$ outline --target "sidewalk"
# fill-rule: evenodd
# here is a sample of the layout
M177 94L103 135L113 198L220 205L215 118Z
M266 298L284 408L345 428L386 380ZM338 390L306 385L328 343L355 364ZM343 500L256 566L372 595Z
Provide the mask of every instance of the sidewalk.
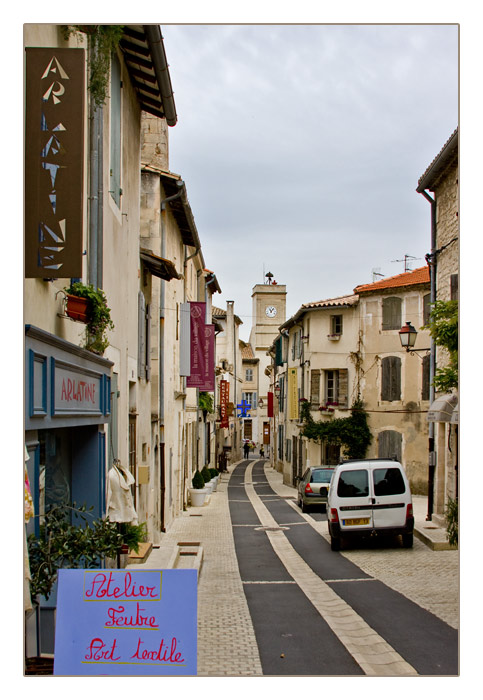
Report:
M236 464L228 466L228 472L221 475L217 490L202 507L190 507L173 522L168 532L161 534L161 543L153 547L145 562L140 564L129 564L127 568L196 568L199 573L198 600L198 676L253 676L262 675L258 650L239 572L233 539L227 493L229 477ZM349 550L341 553L366 572L409 598L457 629L459 621L458 564L458 550L440 551L441 547L445 549L446 531L426 521L426 497L414 496L413 501L416 536L413 549L393 548L362 548ZM276 493L295 504L296 489L282 483L282 475L266 465L266 472L269 483ZM316 521L304 514L309 523L328 540L326 521Z

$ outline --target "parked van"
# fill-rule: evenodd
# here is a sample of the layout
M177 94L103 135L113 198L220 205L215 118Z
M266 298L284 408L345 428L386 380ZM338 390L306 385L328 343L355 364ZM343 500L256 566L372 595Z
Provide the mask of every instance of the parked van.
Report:
M368 460L352 460L344 461L336 467L330 483L327 506L328 525L332 550L340 550L341 540L378 535L401 535L404 548L412 547L414 522L411 493L409 483L402 465L398 462L390 460L372 459Z

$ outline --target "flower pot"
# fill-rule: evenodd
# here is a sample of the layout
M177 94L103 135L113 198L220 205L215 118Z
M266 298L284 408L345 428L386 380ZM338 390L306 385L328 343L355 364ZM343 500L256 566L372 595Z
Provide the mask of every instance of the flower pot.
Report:
M189 488L189 494L192 507L193 506L203 506L208 492L204 489L195 489Z
M76 320L86 323L88 319L87 311L88 305L88 298L78 297L73 295L67 294L66 312L69 317Z

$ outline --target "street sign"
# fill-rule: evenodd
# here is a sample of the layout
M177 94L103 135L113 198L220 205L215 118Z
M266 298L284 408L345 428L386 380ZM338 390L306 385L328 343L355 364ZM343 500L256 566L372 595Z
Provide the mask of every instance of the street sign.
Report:
M187 676L197 674L197 571L193 569L175 570L88 569L61 569L59 573L54 662L54 675L91 675L146 675Z

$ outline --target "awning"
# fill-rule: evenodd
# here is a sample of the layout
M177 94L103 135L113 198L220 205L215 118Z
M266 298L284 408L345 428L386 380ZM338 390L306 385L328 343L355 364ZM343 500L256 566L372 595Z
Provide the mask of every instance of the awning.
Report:
M453 411L450 422L453 424L459 424L459 404L458 402L453 410Z
M169 282L172 279L181 279L181 276L177 272L174 264L168 260L157 256L147 249L140 249L140 257L145 266L148 268L153 275Z
M457 420L452 420L455 409L458 411L458 397L453 394L446 394L435 399L428 411L427 418L428 422L457 422Z

